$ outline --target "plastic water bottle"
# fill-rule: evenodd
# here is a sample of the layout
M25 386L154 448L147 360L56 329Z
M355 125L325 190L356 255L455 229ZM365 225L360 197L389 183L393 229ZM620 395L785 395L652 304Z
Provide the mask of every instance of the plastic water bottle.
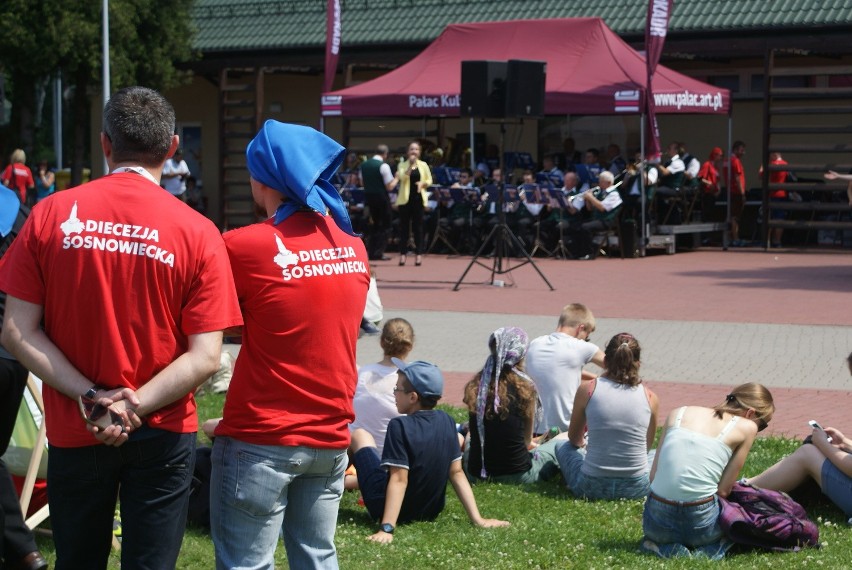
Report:
M544 443L556 437L560 432L559 427L553 426L541 437L541 443Z

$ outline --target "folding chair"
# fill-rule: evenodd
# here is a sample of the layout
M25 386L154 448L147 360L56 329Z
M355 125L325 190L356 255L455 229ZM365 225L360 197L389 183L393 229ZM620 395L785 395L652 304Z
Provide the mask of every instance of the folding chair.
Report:
M11 474L25 478L20 498L21 511L26 515L31 501L36 479L45 479L47 474L47 456L46 427L44 421L44 408L39 384L31 373L27 380L27 385L17 418L9 446L3 458ZM25 519L28 528L33 529L49 517L49 505L47 504Z
M19 408L18 415L8 449L2 458L11 474L24 478L20 499L21 510L25 517L25 522L30 529L35 529L50 516L49 502L30 516L26 517L35 487L36 479L46 479L48 458L47 450L46 429L44 418L44 406L41 393L41 381L31 373L28 377L24 397ZM120 550L120 543L114 535L112 541L113 549Z

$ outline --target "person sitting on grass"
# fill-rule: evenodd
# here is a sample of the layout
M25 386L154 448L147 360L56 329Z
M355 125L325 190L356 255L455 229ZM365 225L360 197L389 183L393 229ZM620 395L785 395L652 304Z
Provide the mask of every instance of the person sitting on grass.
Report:
M413 349L415 337L413 328L407 320L400 318L393 318L386 322L381 332L380 345L383 351L383 359L378 363L363 365L358 372L358 379L353 404L355 412L355 421L350 424L350 430L364 428L374 437L380 456L382 452L388 423L391 419L400 415L397 409L393 388L396 384L398 369L391 359L395 358L404 361Z
M371 517L381 523L379 530L367 538L378 543L391 543L396 525L414 521L435 519L445 507L446 484L449 480L472 523L483 528L509 526L508 522L495 519L485 519L480 514L470 485L461 468L461 455L455 422L447 413L434 409L442 395L444 382L442 373L434 364L418 361L407 364L397 359L392 360L399 369L397 383L393 390L398 411L406 415L392 419L388 425L383 453L380 459L373 437L364 429L354 429L350 448L364 503Z
M852 441L836 428L828 427L822 429L815 427L809 441L762 473L748 480L748 484L756 487L777 490L789 493L810 480L816 481L823 493L838 507L844 511L846 517L852 517ZM852 352L846 361L852 375Z
M771 393L761 384L747 383L734 388L722 403L714 407L685 406L672 411L666 420L651 471L651 492L644 506L643 521L644 538L641 549L664 558L700 556L715 559L721 559L733 543L724 538L718 521L720 510L718 497L727 497L736 481L757 433L767 427L775 409Z
M569 442L557 448L556 455L567 486L575 496L591 499L634 499L646 497L649 487L649 451L655 439L659 401L656 395L642 384L639 374L641 348L634 336L627 333L620 333L611 338L604 351L604 370L599 378L582 383L576 394L568 432Z
M533 430L541 413L535 384L523 369L523 360L529 345L527 334L518 327L507 327L494 330L489 339L490 353L482 370L465 387L464 401L469 410L470 442L466 456L466 470L471 479L488 479L504 483L532 483L549 479L560 473L555 454L557 440L552 440L539 445L540 438L533 439Z
M391 358L398 358L404 361L414 347L414 332L410 323L401 317L387 320L381 332L380 342L383 352L383 359L377 363L365 365L359 368L358 379L353 404L356 418L350 425L350 431L360 428L367 430L374 438L378 454L382 454L388 422L401 414L397 410L393 389L396 384L398 370ZM345 489L352 490L359 489L354 467L351 463L346 472L344 481Z

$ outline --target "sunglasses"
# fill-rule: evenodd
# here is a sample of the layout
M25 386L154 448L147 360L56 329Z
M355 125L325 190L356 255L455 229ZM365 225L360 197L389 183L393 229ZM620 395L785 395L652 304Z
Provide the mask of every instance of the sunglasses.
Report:
M758 432L760 432L764 430L768 427L768 422L762 418L755 418L755 424L756 422L758 428Z
M406 390L406 389L395 386L393 389L393 393L397 393L400 392L405 393L409 393L413 391L409 390Z
M121 426L123 433L124 429L124 423L121 417L118 413L107 407L103 406L96 401L81 395L78 400L78 404L81 415L86 422L103 429L112 425L116 425Z

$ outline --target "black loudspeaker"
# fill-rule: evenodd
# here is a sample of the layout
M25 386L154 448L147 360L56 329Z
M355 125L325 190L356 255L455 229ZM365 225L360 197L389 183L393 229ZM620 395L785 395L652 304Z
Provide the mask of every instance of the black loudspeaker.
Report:
M506 92L508 63L504 61L462 61L461 72L461 82L460 115L471 117L502 118L506 116Z
M507 67L506 107L506 117L520 118L529 117L544 117L545 88L545 69L546 63L542 61L509 60Z

